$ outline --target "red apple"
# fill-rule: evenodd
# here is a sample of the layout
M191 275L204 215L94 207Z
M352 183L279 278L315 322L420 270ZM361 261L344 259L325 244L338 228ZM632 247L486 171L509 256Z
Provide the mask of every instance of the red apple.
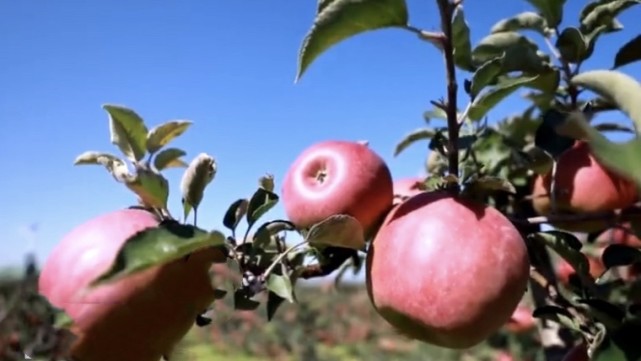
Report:
M589 361L589 359L587 353L587 349L584 343L581 343L570 350L565 356L562 361Z
M101 215L78 226L66 235L49 256L42 269L39 280L39 291L55 306L65 310L74 322L72 331L77 337L71 348L72 357L85 361L157 361L185 336L199 314L214 301L214 292L208 272L213 262L224 261L225 255L218 250L208 249L192 254L187 260L181 259L165 265L157 266L126 278L92 289L86 288L90 283L109 268L122 244L133 234L159 224L159 220L151 213L143 210L125 209Z
M282 188L282 200L287 217L299 228L305 229L333 215L346 214L356 218L361 224L366 234L372 232L386 212L391 208L393 200L393 184L390 171L384 160L365 144L360 142L333 140L315 144L303 151L294 162L285 175ZM348 248L359 248L363 245L344 244Z
M394 204L399 204L405 199L409 198L417 194L424 192L420 187L424 180L419 177L413 177L409 178L404 178L394 181L393 185L394 199Z
M629 223L624 223L617 227L613 227L604 231L597 237L596 242L606 244L621 244L637 248L641 248L641 241L634 233Z
M531 308L521 303L516 309L506 324L505 327L508 331L517 334L528 332L536 327L536 319L532 316L533 312Z
M524 240L510 221L495 208L451 195L443 190L418 194L395 207L388 215L369 248L366 263L366 281L368 294L377 312L400 332L414 339L446 348L465 349L478 344L500 329L512 316L526 290L529 274L529 260Z
M572 214L586 214L606 212L628 207L635 203L638 199L637 190L634 182L604 167L592 154L588 143L578 140L573 147L565 151L558 159L555 183L556 206L559 213ZM533 206L538 214L546 216L551 214L552 208L550 190L552 177L551 172L545 175L536 177L533 189ZM594 232L608 227L608 222L591 220L579 222L558 222L551 224L560 229L575 232Z

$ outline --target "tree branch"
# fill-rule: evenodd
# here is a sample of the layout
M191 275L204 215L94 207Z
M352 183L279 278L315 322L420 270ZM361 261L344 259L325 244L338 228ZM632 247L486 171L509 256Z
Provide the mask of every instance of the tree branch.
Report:
M451 175L458 176L458 149L459 127L457 109L457 92L458 88L454 58L452 23L453 14L457 4L453 3L448 0L437 0L440 13L442 30L445 37L443 44L443 50L446 68L447 90L447 109L446 107L448 130L448 170Z

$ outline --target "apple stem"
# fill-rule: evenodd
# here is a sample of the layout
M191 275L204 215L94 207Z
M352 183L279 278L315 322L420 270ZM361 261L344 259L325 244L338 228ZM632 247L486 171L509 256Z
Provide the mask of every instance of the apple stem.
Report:
M447 94L446 109L448 129L448 145L447 149L448 163L448 174L458 177L458 158L459 154L458 149L459 127L457 108L457 95L458 87L453 52L454 54L452 37L453 33L452 28L452 18L456 7L461 2L452 2L449 0L437 0L441 19L442 31L444 35L443 44L443 50L446 68L447 88Z

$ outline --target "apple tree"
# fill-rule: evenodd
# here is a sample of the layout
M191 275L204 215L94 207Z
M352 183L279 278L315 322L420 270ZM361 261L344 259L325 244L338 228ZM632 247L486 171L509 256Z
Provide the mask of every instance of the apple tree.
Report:
M615 55L610 69L585 69L584 62L598 54L596 44L625 28L616 17L640 4L639 0L595 0L584 5L578 17L568 17L564 0L528 0L531 9L497 22L476 45L470 41L472 14L465 14L463 0L435 0L433 9L441 15L440 31L427 31L413 24L405 0L318 0L315 19L300 47L296 81L300 81L316 59L336 44L370 30L402 29L444 56L443 98L431 101L422 127L409 133L399 129L396 156L409 147L425 146L427 178L410 180L395 179L383 159L364 142L327 140L304 149L282 178L258 174L256 191L234 201L222 217L225 229L208 230L198 226L198 208L219 167L214 156L202 152L186 162L187 152L170 144L193 125L187 121L170 121L150 127L133 109L113 104L103 105L108 117L111 141L122 155L93 150L78 155L75 165L99 165L135 194L137 204L87 221L69 232L44 264L37 290L69 321L60 324L74 336L67 355L82 361L172 359L172 350L193 324L204 327L216 320L206 312L216 300L231 297L237 310L264 310L269 321L284 302L297 303L296 282L302 279L331 276L349 267L365 270L368 296L378 315L407 338L445 348L466 349L494 338L501 329L516 334L536 327L538 350L519 359L572 360L641 360L639 291L640 247L638 193L641 182L641 84L620 69L641 59L641 35L632 34ZM211 264L224 262L242 274L232 289L215 288L210 281ZM161 173L172 166L185 168L179 190L183 208L172 213L167 206L171 186ZM497 119L491 109L520 90L529 104L517 115ZM596 122L606 112L620 112L631 124ZM288 219L269 219L269 211L281 202ZM607 137L608 132L626 132L631 139L618 143ZM293 232L303 240L294 244L286 239ZM514 357L504 348L502 357Z

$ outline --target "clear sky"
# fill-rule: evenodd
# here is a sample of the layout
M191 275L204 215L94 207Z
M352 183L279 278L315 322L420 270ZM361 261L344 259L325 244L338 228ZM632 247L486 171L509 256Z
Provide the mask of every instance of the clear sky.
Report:
M191 0L187 1L118 0L102 1L59 0L55 1L0 1L0 80L0 164L4 174L0 192L2 241L0 245L0 266L19 263L33 238L37 253L42 260L69 229L95 216L133 204L136 198L123 186L119 185L99 166L72 167L73 158L87 150L118 152L109 142L107 115L100 106L105 103L123 104L137 110L151 127L169 119L188 119L195 122L188 132L172 145L186 149L189 160L201 151L215 156L220 169L199 210L200 226L218 227L229 203L256 190L257 178L268 171L276 176L277 188L290 163L306 146L328 139L369 140L370 146L387 160L395 178L417 175L422 170L426 147L416 145L395 159L392 150L405 133L423 125L422 114L431 100L444 96L444 75L441 56L430 44L419 41L413 34L399 30L375 31L353 38L332 48L315 62L299 84L294 84L298 50L302 39L312 22L317 2L312 0L232 1ZM523 0L470 1L464 6L475 44L498 19L532 8ZM615 49L641 31L638 19L641 9L620 18L627 30L610 36L596 48L603 57L591 60L584 68L611 66ZM439 24L434 0L409 0L412 25L434 31ZM166 171L172 187L171 206L174 214L180 214L179 180L183 170ZM516 94L489 115L493 120L518 110L522 103ZM569 25L574 23L585 1L568 0ZM641 80L641 67L634 65L624 68L628 72ZM268 215L269 219L284 217L281 205Z

